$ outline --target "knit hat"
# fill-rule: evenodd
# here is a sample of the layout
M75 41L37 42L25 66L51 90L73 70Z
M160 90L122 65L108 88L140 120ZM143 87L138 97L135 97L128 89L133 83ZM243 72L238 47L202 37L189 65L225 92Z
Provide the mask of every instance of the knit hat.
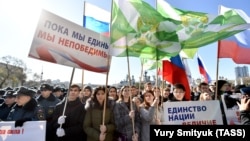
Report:
M88 89L92 94L92 87L87 85L88 86L84 86L83 90L86 89Z

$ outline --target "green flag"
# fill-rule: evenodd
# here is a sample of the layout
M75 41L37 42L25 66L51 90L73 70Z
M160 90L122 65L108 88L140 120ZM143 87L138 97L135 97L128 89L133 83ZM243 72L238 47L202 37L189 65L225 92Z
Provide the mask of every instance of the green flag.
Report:
M151 59L158 60L167 56L175 56L180 52L181 48L180 43L178 39L178 35L176 34L176 30L178 26L181 22L179 21L163 17L157 10L152 7L147 3L140 0L114 0L112 8L112 16L111 33L110 37L111 39L110 50L110 54L114 56L120 57L131 56Z
M164 17L174 19L183 22L179 26L177 30L178 38L182 47L182 51L186 53L187 56L193 58L198 48L231 36L244 30L249 28L250 26L242 17L244 16L241 11L241 10L226 8L222 6L221 9L220 15L213 15L205 13L199 12L181 10L181 9L174 8L167 3L163 0L157 0L157 9Z
M143 66L143 70L153 70L158 68L162 68L162 60L168 60L171 58L164 58L161 60L154 60L142 58L140 58L141 62Z

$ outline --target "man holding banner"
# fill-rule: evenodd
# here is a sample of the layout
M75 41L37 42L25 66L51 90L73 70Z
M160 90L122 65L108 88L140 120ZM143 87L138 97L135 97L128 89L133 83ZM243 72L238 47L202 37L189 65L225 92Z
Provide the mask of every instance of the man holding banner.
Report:
M79 141L86 140L86 135L83 129L83 122L85 115L85 110L84 108L85 104L82 104L79 98L80 90L81 90L79 86L75 84L72 84L69 89L69 92L67 97L66 97L56 106L54 114L52 121L53 127L53 134L56 135L55 138L51 138L50 140L71 141Z

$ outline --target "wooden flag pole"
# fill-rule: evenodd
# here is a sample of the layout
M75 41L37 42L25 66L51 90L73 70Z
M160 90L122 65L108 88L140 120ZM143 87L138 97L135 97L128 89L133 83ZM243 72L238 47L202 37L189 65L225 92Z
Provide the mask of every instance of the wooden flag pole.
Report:
M217 59L216 63L217 61L216 66L216 87L215 96L215 100L217 100L218 92L218 79L219 65L219 57L218 59L219 55L219 49L220 41L218 41L218 45L217 54Z
M158 85L158 51L156 46L156 82L155 87L156 85L156 89L157 91ZM158 110L159 106L158 108L159 104L157 102L156 111L156 119L158 119ZM155 97L156 99L157 97L159 101L159 96L158 98L156 91L155 92ZM157 2L158 4L157 0L155 2L156 11L157 9Z
M110 68L111 62L110 64L111 60L110 51L110 45L108 51L107 65L108 69L106 75L105 91L105 96L104 100L103 113L102 125L106 124L105 123L106 106L108 94L108 87L107 89L108 85L108 80ZM111 30L112 16L113 1L113 0L111 2L111 17L110 19L109 30ZM111 32L110 33L111 35Z
M131 90L131 85L130 70L129 55L128 50L128 46L126 46L127 60L128 71L128 75L129 79L128 77L129 83L129 93L130 107L130 111L134 110L133 109L132 95ZM133 136L135 133L134 120L134 116L132 119L132 120Z
M104 105L103 108L103 115L102 124L104 125L105 124L105 120L106 108L107 99L108 87L107 89L108 85L108 81L110 66L110 62L111 56L108 55L107 63L108 69L107 74L106 72L106 76L105 91Z
M157 57L156 62L156 77L155 88L156 86L155 94L155 98L158 98L159 101L159 98L157 94L157 89L159 88L158 85L158 58L157 54L158 55L156 50L156 59ZM157 104L156 107L156 119L158 119L158 112L159 104Z
M130 107L131 112L133 109L132 95L131 90L131 86L130 71L130 67L128 53L128 48L127 51L127 57L128 71L128 75L129 79L128 77L129 83L129 93ZM134 124L134 118L133 116L132 120L133 134L135 134L135 130L134 127L135 129Z
M84 87L84 70L82 70L82 91Z
M161 101L161 105L163 109L163 98L164 90L164 86L163 73L162 76L162 83L160 91L161 89L161 100L160 98Z
M217 51L217 57L216 70L216 87L215 96L215 100L217 100L218 94L218 82L219 68L219 57L218 59L219 55L219 51L220 41L218 41L217 46L218 44ZM219 7L218 10L219 8L218 13L220 13L220 5Z
M141 59L141 73L139 79L139 95L141 91L141 86L143 74L143 63Z
M67 95L65 97L65 101L62 115L63 117L65 115L66 105L67 107L68 96L70 91L70 87L72 84L73 77L74 75L75 69L73 66L73 68L70 80L69 87L68 92L67 90ZM62 124L60 124L60 129L62 126Z

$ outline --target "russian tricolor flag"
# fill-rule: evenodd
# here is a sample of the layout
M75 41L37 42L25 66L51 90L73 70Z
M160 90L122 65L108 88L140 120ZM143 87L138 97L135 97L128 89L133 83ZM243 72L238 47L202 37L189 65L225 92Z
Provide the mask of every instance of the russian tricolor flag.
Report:
M249 58L250 52L250 29L248 29L246 30L241 32L224 40L219 41L218 52L218 58L232 58L233 61L237 64L250 64L250 56ZM247 23L250 23L250 17L243 11L241 11L241 15Z
M84 11L83 19L83 23L84 27L85 27L92 30L107 36L109 36L110 29L109 25L111 16L110 12L107 11L94 5L87 2L85 2Z
M180 55L176 55L178 56L172 57L171 56L170 61L168 60L163 60L162 66L163 64L163 70L162 75L163 73L163 79L174 85L174 84L179 83L183 84L184 85L186 90L185 93L185 98L186 100L190 100L191 96L190 98L191 92L189 82L187 76L185 69L185 68L182 61L180 57Z
M206 83L210 83L212 81L210 75L209 75L205 66L200 56L198 55L197 54L198 65L200 73L203 77Z
M237 64L250 64L250 56L249 58L250 52L250 29L248 29L246 30L228 38L224 40L219 41L218 52L218 58L232 58L233 61Z

